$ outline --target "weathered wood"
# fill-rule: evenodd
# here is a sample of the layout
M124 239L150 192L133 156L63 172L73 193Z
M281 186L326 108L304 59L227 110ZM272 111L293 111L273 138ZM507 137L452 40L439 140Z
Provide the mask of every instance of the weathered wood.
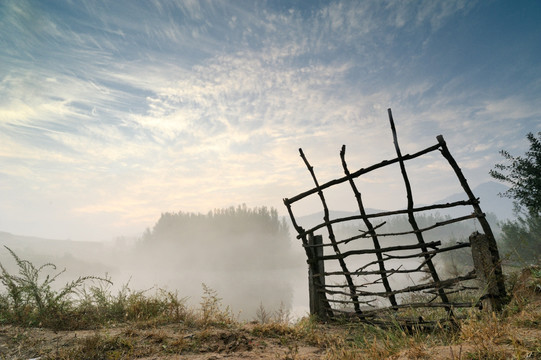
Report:
M375 234L375 230L383 226L388 222L385 221L381 223L380 224L367 226L368 230L364 231L360 230L361 232L360 236L363 237L368 237L366 236ZM363 208L363 212L365 215L363 218L363 220L367 221L370 223L368 219L367 217L366 219L366 213L364 210L364 205ZM343 241L346 243L347 243L347 239ZM360 197L360 192L359 194L359 199Z
M324 265L324 261L318 261L309 263L309 298L310 314L317 315L320 320L325 321L330 316L332 316L332 310L331 310L327 299L325 293L321 291L325 286ZM315 235L308 238L309 243L316 244L322 242L322 235ZM313 257L322 256L323 252L323 248L313 248L308 250L310 251Z
M345 158L345 145L341 150L340 155L345 176L319 185L313 169L300 149L300 154L313 179L315 187L289 199L283 199L295 229L307 255L309 267L310 311L323 319L334 316L345 310L332 307L331 303L350 304L357 318L376 324L385 324L383 317L386 311L397 321L415 326L428 322L421 320L400 319L400 309L420 307L429 308L444 307L450 320L454 319L453 309L459 307L472 307L481 304L486 308L498 310L501 304L494 301L506 298L503 277L490 277L501 273L499 256L492 232L479 205L479 199L474 196L458 166L450 154L442 136L437 136L438 144L412 154L402 155L390 108L389 118L397 157L353 172L349 171ZM456 202L415 207L405 162L439 149L455 172L469 199ZM367 214L361 194L354 179L362 175L385 166L399 163L408 201L406 209ZM478 219L487 237L476 243L476 238L467 242L441 247L441 241L426 242L423 233L430 230L469 219ZM476 270L463 275L441 280L432 260L437 254L470 246L473 252L486 253L474 261ZM323 190L348 181L357 202L360 215L331 219ZM318 194L323 208L322 222L307 230L295 221L291 204L313 194ZM474 210L472 214L437 222L421 229L414 215L419 212L471 205ZM384 225L385 221L375 226L369 219L406 214L412 230L390 233L377 233L376 230ZM449 301L449 295L457 292L478 289L467 285L478 276L485 291L480 302L462 303ZM407 274L412 273L430 273L431 282L392 289L388 279L395 274ZM361 219L366 230L360 230L360 234L344 239L337 239L332 225ZM402 236L411 234L416 236L417 244L401 245L382 247L380 238L386 236ZM355 271L349 271L345 261L348 256L374 254L376 258L364 264ZM355 249L342 252L338 245L369 237L374 245L371 249ZM423 302L397 304L398 294L421 293L427 296ZM413 266L391 265L402 259L418 258L422 261ZM341 270L325 272L324 261L337 260ZM322 228L327 230L329 242L323 243L321 236L314 242L314 233ZM343 284L325 284L328 276L338 276L346 279ZM380 299L387 299L391 306L372 310ZM384 291L367 291L374 284L383 285ZM324 255L324 248L331 246L335 253ZM344 297L335 299L326 295ZM397 251L408 251L402 255Z
M429 259L426 259L415 268L413 269L405 269L401 270L402 265L397 269L391 268L393 269L388 269L384 268L379 270L374 270L366 271L361 268L353 272L349 273L350 275L359 276L378 275L382 275L382 279L383 281L383 276L387 277L394 274L406 274L418 272L423 272L422 267L426 266L427 262L433 258L436 254L429 256ZM335 273L329 272L331 273L325 273L326 276L335 275L343 275L343 272L333 272Z
M327 301L334 303L349 304L366 305L371 306L370 304L376 301L376 299L370 300L359 300L355 301L349 300L330 299Z
M458 308L470 308L479 306L478 302L466 302L430 303L426 303L415 303L401 304L394 306L383 307L375 309L371 309L363 310L361 317L369 317L381 312L388 310L406 309L413 308L445 308L449 307ZM335 303L348 304L353 304L353 302L347 300L329 299L329 302ZM366 304L369 302L367 301L360 301L359 304ZM370 303L375 301L368 301L370 302Z
M437 248L437 249L419 253L410 255L389 255L385 254L386 257L385 260L396 259L404 259L418 257L423 257L427 255L433 255L462 248L466 247L470 247L470 243L457 243L457 244L446 247L441 248Z
M317 187L302 193L291 198L287 198L283 199L285 204L292 204L310 195L316 194L320 191L335 185L348 181L348 177L343 177L338 179L332 180ZM377 169L383 167L393 164L399 161L399 158L389 160L385 160L377 164L371 166L367 168L362 168L358 170L351 174L351 177L356 178L362 175ZM405 155L401 158L405 160L410 160L416 158L425 154L439 149L439 143L430 147L413 154L412 155L408 154Z
M405 269L401 270L400 266L398 269L390 268L392 269L385 269L365 271L364 270L360 271L359 270L347 273L348 275L355 276L384 275L387 277L394 274L409 274L422 271L418 268L412 269ZM329 272L325 273L325 276L330 276L345 275L342 271L338 271L336 272Z
M477 218L477 214L471 214L461 217L455 218L440 222L436 222L434 225L428 226L424 228L420 228L417 226L415 230L401 232L391 233L381 233L377 235L381 237L396 236L415 234L415 235L421 233L454 223L460 222Z
M350 173L345 160L345 145L343 145L340 154L342 165L356 199L359 210L363 217L363 221L368 230L366 233L370 234L375 250L381 250L381 246L375 231L374 227L366 216L366 212L363 203L361 194L358 190L356 185L353 180ZM388 280L383 258L381 252L375 252L378 261L379 273L381 276L382 283L387 292L392 291ZM390 295L388 299L393 306L398 304L394 295Z
M321 205L323 206L323 218L326 223L329 222L329 209L327 206L327 202L323 193L319 187L319 183L314 172L314 168L308 161L301 148L299 152L303 161L311 175L315 185L319 189L317 193L321 201ZM329 233L329 239L333 245L333 249L335 253L338 257L338 262L343 271L347 274L349 271L345 262L343 258L340 257L340 249L336 243L336 240L334 236L334 231L331 225L327 226L327 230ZM355 284L351 278L351 276L345 274L346 280L348 284L352 295L350 296L355 297ZM359 313L361 312L360 306L355 306L355 311Z
M414 209L413 200L413 196L409 179L406 171L404 159L402 157L395 126L392 114L391 109L388 109L388 112L391 129L393 136L393 140L399 163L407 194L407 198L408 220L414 231L419 244L425 244L423 236L419 229L418 225L414 216L413 207ZM425 256L427 262L427 266L434 281L439 282L440 281L439 276L431 260L428 256ZM442 302L446 303L450 302L444 291L440 291L440 295ZM423 252L427 251L427 247L422 247ZM452 312L452 308L448 308L448 312Z
M387 298L390 294L386 292L378 292L358 291L358 295L362 297L376 297ZM468 290L477 290L477 287L463 287L456 290L450 291L446 291L446 294L449 295L457 293ZM426 291L425 294L431 294L435 296L431 299L422 303L424 304L433 304L435 299L439 298L439 295L437 291ZM349 293L342 291L325 289L324 292L329 295L349 295ZM333 300L329 298L328 302L333 302ZM396 292L395 295L401 294L400 292ZM475 304L481 304L478 300ZM436 304L444 304L440 302L436 302ZM407 291L402 293L408 293ZM447 304L452 304L451 302Z
M493 271L497 279L503 279L503 273L497 245L491 228L480 206L478 201L472 204L475 212L478 216L478 220L487 238L492 258L492 262L495 266ZM445 157L455 173L462 187L470 200L470 201L476 198L475 197L467 182L467 181L460 168L448 150L446 143L442 135L438 135L437 140L441 147L441 154ZM502 302L507 298L506 293L505 284L503 280L501 281L498 280L496 284L498 293Z
M340 260L352 255L371 254L383 253L387 252L419 249L422 249L425 254L428 250L428 248L435 248L440 245L441 245L441 241L435 241L427 243L419 244L403 245L391 246L383 248L377 249L368 249L352 250L337 254L333 255L324 255L311 260L311 261L322 260Z
M315 175L313 168L309 163L302 150L303 149L299 149L300 155L306 166L313 180L315 185L319 190L317 192L323 207L324 213L324 221L327 222L329 221L329 212L326 201L325 197L322 191L319 187L319 183ZM337 257L340 266L344 273L348 273L349 271L345 262L341 256L341 252L336 242L333 229L330 225L327 228L329 235L329 240L333 245L333 249ZM356 287L350 275L345 275L346 280L349 286L352 296L355 297L355 293ZM360 313L361 311L359 306L355 306L355 311ZM318 259L321 257L317 256L316 258Z
M392 290L393 295L400 294L433 289L445 289L450 288L461 282L468 280L476 279L475 271L471 271L464 275L454 277L449 279L423 284L409 286L401 289L396 290ZM386 292L376 292L358 291L358 296L367 296L377 294L384 294L384 296L390 295ZM331 285L334 287L339 287L342 285ZM332 286L328 285L324 288L329 288Z
M454 223L474 219L479 217L475 214L471 214L461 217L452 219L442 222L438 222L433 225L427 227L409 231L393 233L378 233L377 236L380 237L385 237L405 235L415 234L419 232L424 232L435 229L435 228L445 226ZM337 244L348 243L354 240L367 238L366 233L368 232L363 232L362 234L347 238L343 240L335 242ZM322 244L316 246L322 246L324 247L333 245L328 243ZM305 246L310 246L309 244Z
M322 223L307 230L299 231L297 232L300 234L295 237L300 238L305 234L316 232L318 230L329 225L355 220L361 220L364 218L360 215L356 215L354 216L344 217L331 220L327 223ZM439 209L450 208L460 206L472 205L472 201L468 200L466 201L459 201L451 203L439 204L414 208L412 209L413 213ZM396 215L407 214L409 210L403 210L389 211L371 214L367 214L366 217L367 219Z
M285 204L293 226L299 235L299 236L296 237L299 238L303 240L303 244L305 245L308 243L307 240L306 236L308 233L304 231L304 229L300 226L297 223L291 207L291 204L287 203L284 200L284 204Z
M429 283L410 286L402 289L405 292L419 291L433 288L437 289L441 289L449 287L463 281L474 279L476 275L474 271L472 271L465 275L452 278L444 280L436 281Z
M494 244L486 234L481 234L475 231L469 238L472 250L472 256L478 280L483 293L481 297L483 307L486 311L491 312L495 311L497 312L501 311L505 301L506 294L501 292L500 288L504 288L504 278L502 272L496 270L502 267L497 256L497 249Z

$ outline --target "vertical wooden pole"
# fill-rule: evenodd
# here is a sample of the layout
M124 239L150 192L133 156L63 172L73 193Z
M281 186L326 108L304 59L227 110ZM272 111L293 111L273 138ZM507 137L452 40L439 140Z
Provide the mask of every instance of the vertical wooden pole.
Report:
M356 286L353 280L343 257L340 257L341 253L335 238L333 227L330 223L330 213L323 192L320 187L313 168L309 163L301 149L299 149L300 155L312 177L322 204L324 212L324 221L329 235L328 237L335 253L338 257L337 259L345 277L350 291L350 295L356 313L360 315L362 312L360 308L359 301L356 289Z
M396 152L405 186L407 198L407 208L408 220L413 230L414 230L419 244L423 245L421 248L425 254L428 249L425 245L424 247L425 241L423 236L416 221L413 210L414 206L413 195L408 175L407 174L404 162L398 142L397 134L393 118L391 109L388 109L388 114ZM425 255L425 262L433 279L436 283L440 281L440 278L432 261L432 257L428 255ZM443 288L438 288L438 294L441 299L442 303L450 303L447 294ZM454 317L453 312L451 307L445 307L450 317Z
M461 185L471 202L478 220L484 232L484 236L470 236L470 241L477 276L483 281L489 281L484 284L490 288L491 294L487 293L486 296L492 297L498 300L489 303L490 311L500 311L507 298L501 262L496 241L490 226L480 206L478 200L474 195L467 181L460 168L448 150L446 143L442 135L438 135L437 140L441 147L441 153L447 160L453 169ZM475 257L478 257L477 264L475 264ZM485 261L489 261L488 265Z
M324 291L325 282L324 271L324 261L315 259L323 256L323 247L318 246L308 248L311 255L309 261L309 272L308 276L309 280L309 296L310 314L317 316L319 320L326 321L330 309ZM310 234L308 241L309 245L321 245L323 241L322 235L316 235Z
M374 227L367 217L365 208L362 200L362 196L351 176L345 158L346 145L343 145L340 154L343 168L357 201L358 207L364 223L367 228L367 231L371 236L375 250L380 250L381 246ZM395 296L392 291L388 278L388 273L385 267L383 256L381 252L377 252L376 255L379 269L381 273L381 279L385 289L390 294L388 298L392 306L397 306L398 304Z

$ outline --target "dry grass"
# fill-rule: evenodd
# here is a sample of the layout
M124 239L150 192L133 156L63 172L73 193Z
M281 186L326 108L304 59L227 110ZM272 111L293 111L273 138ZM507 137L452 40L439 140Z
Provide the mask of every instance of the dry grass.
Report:
M224 306L215 291L203 285L203 295L198 308L189 308L178 294L159 289L154 291L132 291L126 286L113 295L106 282L80 290L78 298L62 297L62 307L53 307L57 322L36 324L36 301L22 295L26 290L13 287L1 298L0 323L0 359L36 358L47 359L122 359L145 358L159 359L184 357L196 359L208 359L226 353L228 358L295 359L524 359L541 358L541 271L536 267L530 267L517 274L510 285L514 297L501 315L473 312L455 327L436 326L432 328L406 329L396 324L385 329L363 323L339 322L324 324L311 317L304 317L293 324L285 307L271 314L261 306L253 323L242 323Z

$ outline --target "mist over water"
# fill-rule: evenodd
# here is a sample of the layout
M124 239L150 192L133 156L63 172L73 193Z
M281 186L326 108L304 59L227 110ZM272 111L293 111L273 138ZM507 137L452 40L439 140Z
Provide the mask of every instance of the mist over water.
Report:
M279 217L275 209L240 206L212 211L206 214L178 212L162 214L154 226L137 239L119 238L109 243L96 243L26 238L0 234L0 243L9 246L21 258L29 260L37 266L47 263L55 263L59 270L66 268L66 272L59 277L57 283L59 287L76 278L87 275L106 276L113 281L113 295L125 285L134 290L148 290L149 295L157 289L176 290L181 298L186 298L187 304L197 307L203 294L203 284L216 292L224 307L229 306L233 312L243 320L252 320L261 304L267 311L302 309L298 316L306 315L308 298L305 255L299 242L294 244L285 220ZM18 271L7 250L2 248L0 260L11 271ZM305 297L299 301L299 292Z
M32 238L0 233L0 244L10 247L20 258L29 260L37 266L47 263L55 263L59 270L66 269L56 283L60 287L82 275L108 276L113 281L112 294L126 286L134 290L147 290L149 294L158 289L174 290L192 306L199 307L203 293L202 283L216 291L224 307L228 306L242 320L253 320L260 305L271 313L279 308L290 311L292 319L308 314L308 275L305 253L300 240L296 239L286 221L278 216L275 209L239 206L200 214L179 212L162 214L154 226L136 239L120 238L108 243L84 242ZM466 241L471 232L477 230L475 222L471 221L435 229L424 234L426 242L440 240L444 243ZM389 278L392 288L411 286L424 280L421 273L409 274L395 274ZM384 220L388 222L378 229L378 233L384 233L409 230L406 217L401 216ZM344 239L358 234L366 227L360 222L335 226L336 239ZM376 260L374 254L349 256L346 261L350 272ZM396 237L380 237L382 247L417 243L413 235ZM387 268L409 269L419 267L421 259L399 259L385 264ZM381 283L371 284L376 277L354 277L355 284L367 284L358 290L371 291L383 291ZM355 240L341 247L341 251L373 247L371 238ZM446 217L435 213L418 218L419 227L426 227ZM17 271L13 260L6 249L0 248L0 262L13 272ZM326 271L341 271L338 261L325 262ZM344 284L344 276L329 276L326 284ZM469 255L465 252L457 255L456 262L467 265ZM439 270L446 271L447 259L434 259ZM385 299L380 299L372 305L388 306ZM325 247L325 255L334 254L332 247ZM329 242L327 232L321 231L325 243ZM367 270L376 270L378 265L373 263Z

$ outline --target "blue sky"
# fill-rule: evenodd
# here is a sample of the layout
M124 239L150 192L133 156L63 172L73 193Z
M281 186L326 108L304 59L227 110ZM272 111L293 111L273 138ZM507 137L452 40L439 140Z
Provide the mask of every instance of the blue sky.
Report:
M392 108L403 153L412 153L437 143L435 137L441 133L472 186L491 180L487 171L502 159L497 151L505 149L518 156L527 150L526 133L541 131L541 1L237 1L48 1L2 0L0 7L0 231L47 237L103 241L121 235L136 235L153 225L163 211L206 211L231 205L272 206L284 213L282 198L291 197L313 186L297 150L302 146L321 183L342 176L339 153L342 144L347 145L347 160L352 171L395 156L386 110ZM409 164L416 203L430 203L460 190L447 165L435 154ZM399 173L395 167L358 180L368 206L389 209L403 207L406 201ZM354 211L346 188L329 195L332 207ZM317 203L310 200L294 209L300 215L319 210Z

